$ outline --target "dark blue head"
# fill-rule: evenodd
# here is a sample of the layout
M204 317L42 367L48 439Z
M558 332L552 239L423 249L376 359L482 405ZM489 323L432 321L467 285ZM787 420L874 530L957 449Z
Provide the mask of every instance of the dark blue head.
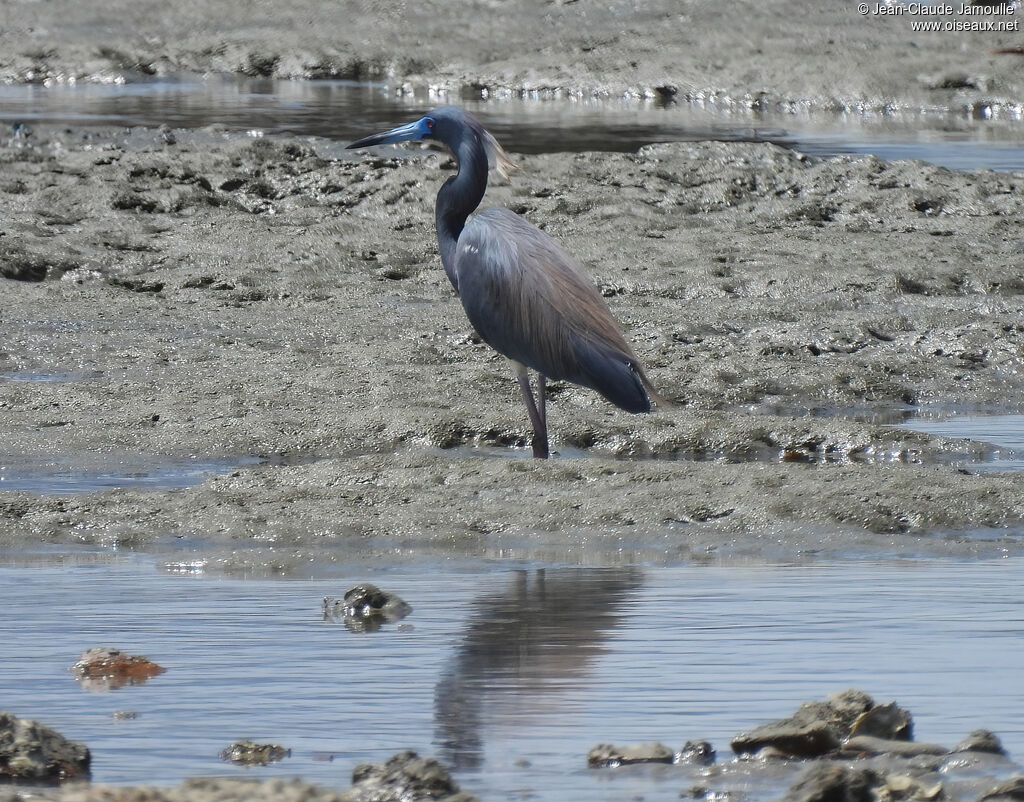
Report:
M347 149L363 148L377 145L390 144L408 141L417 141L432 137L437 124L434 118L428 115L414 122L394 128L388 131L364 137L348 145Z
M346 146L351 149L410 141L432 140L442 143L457 155L463 155L465 146L482 149L490 165L497 166L502 175L507 176L512 163L494 138L475 117L459 107L444 106L433 110L419 120L387 131L362 138Z

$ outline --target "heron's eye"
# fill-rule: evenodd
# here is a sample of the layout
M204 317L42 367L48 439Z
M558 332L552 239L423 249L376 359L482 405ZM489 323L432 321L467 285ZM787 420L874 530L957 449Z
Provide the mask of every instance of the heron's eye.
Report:
M425 121L426 126L429 131L433 131L435 124L434 119L427 117Z

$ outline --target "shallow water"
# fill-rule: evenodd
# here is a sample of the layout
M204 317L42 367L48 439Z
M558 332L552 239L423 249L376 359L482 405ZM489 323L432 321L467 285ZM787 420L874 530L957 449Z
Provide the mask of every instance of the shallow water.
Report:
M190 129L216 125L232 131L321 137L341 143L401 123L446 102L458 103L481 115L490 129L509 151L525 153L600 150L631 152L649 143L686 140L771 141L813 155L873 153L888 159L916 158L957 169L1024 170L1024 127L1019 119L972 117L954 113L906 114L787 114L683 103L600 100L492 100L395 93L383 84L365 84L343 81L287 81L264 79L211 78L149 81L114 86L0 86L0 119L12 144L30 134L32 126L75 125L161 126Z
M122 488L170 489L196 485L212 475L229 473L240 468L251 468L266 462L261 458L243 455L177 457L153 454L103 453L71 455L0 455L0 491L23 491L46 495L66 495ZM991 444L993 448L978 460L950 455L949 461L973 470L1024 471L1024 415L960 415L934 420L927 417L913 417L915 409L887 410L832 410L828 413L889 425L899 419L901 428L952 438L964 438ZM429 450L450 459L483 458L506 459L532 459L531 448L485 443ZM7 379L17 381L71 381L95 379L99 375L47 374L6 374ZM589 450L562 445L551 454L554 459L589 459L592 455ZM727 460L727 455L711 453L700 455L676 455L668 459ZM748 458L772 462L782 458L776 449L766 449L763 454ZM649 455L627 455L623 459L655 459ZM934 415L939 413L916 410L918 415ZM822 409L811 414L826 414Z
M64 495L122 488L168 489L185 487L197 484L213 474L229 473L241 467L251 467L263 461L259 458L247 456L203 457L175 457L151 454L106 454L46 456L0 455L0 491L25 491L38 494Z
M916 738L951 745L976 728L993 728L1016 759L1024 755L1024 597L1019 580L1024 560L1017 558L969 562L877 560L801 566L541 566L494 561L337 565L326 572L310 565L309 578L244 580L205 574L202 561L183 553L155 565L151 557L109 554L6 555L0 570L1 697L4 709L44 722L92 748L94 782L170 784L193 775L299 776L326 785L347 786L352 766L410 747L453 765L460 784L487 799L674 799L697 780L713 788L744 787L754 799L777 798L798 769L753 772L731 763L717 779L687 766L588 771L585 753L597 743L660 740L677 750L687 739L708 738L728 764L730 736L764 721L788 715L800 702L858 686L882 701L894 698L914 714ZM321 599L369 579L413 604L412 616L377 633L355 633L321 615ZM102 693L83 691L66 671L81 651L99 644L146 655L169 669L143 685ZM247 771L219 761L219 751L241 737L291 747L293 755L279 764ZM134 720L114 719L116 711L132 711Z
M1018 414L1001 415L959 415L940 420L911 420L901 424L903 428L945 437L968 439L991 444L996 447L988 460L973 465L983 470L1006 471L1024 471L1024 415Z

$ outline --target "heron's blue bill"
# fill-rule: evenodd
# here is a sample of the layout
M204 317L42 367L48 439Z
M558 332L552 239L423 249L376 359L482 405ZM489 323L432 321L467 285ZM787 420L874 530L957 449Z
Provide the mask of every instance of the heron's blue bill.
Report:
M368 147L378 145L420 140L430 135L433 128L434 121L428 117L424 117L417 121L397 127L388 131L367 136L349 144L345 149L352 149Z

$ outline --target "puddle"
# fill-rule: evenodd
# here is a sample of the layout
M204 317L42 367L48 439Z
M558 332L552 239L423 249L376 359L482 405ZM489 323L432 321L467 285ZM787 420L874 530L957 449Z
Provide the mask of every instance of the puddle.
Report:
M444 448L438 447L427 449L428 453L439 455L449 459L472 458L523 460L534 459L531 446L502 445L486 443L477 444L465 444ZM557 460L588 459L596 455L583 449L565 445L552 444L550 458Z
M738 441L726 447L654 447L640 440L619 446L609 445L585 448L564 444L552 444L550 458L554 460L572 460L605 459L628 461L711 462L734 464L753 463L851 464L874 465L898 463L984 466L1002 457L999 452L989 452L973 457L958 452L922 454L919 449L902 447L894 443L890 449L880 446L856 447L843 445L782 447L758 441ZM448 447L433 447L425 449L426 453L450 459L484 458L489 459L526 460L534 458L529 446L508 445L482 440ZM894 418L884 413L878 413L878 421L887 424Z
M63 372L47 372L19 371L4 373L0 373L0 382L5 381L31 383L53 383L85 381L103 378L103 373L95 370L76 370Z
M971 467L992 471L1024 471L1024 414L1008 414L1004 415L969 415L957 416L942 420L913 420L901 424L902 428L950 438L962 438L990 444L996 447L986 461L979 463L971 463Z
M454 97L446 100L422 95L399 95L382 84L364 84L346 81L292 81L214 77L209 79L159 80L128 84L41 87L33 85L0 86L0 122L4 123L8 145L16 146L30 136L32 126L137 126L197 129L212 125L231 131L320 137L338 142L337 155L342 155L341 143L396 124L446 102L456 102L485 117L488 127L509 151L527 153L600 150L630 152L650 143L693 140L768 141L823 157L844 153L874 153L885 158L916 158L958 169L1024 170L1024 134L1017 119L948 113L836 114L786 114L691 104L622 101L490 100Z
M1019 587L1024 558L968 562L895 560L797 566L546 567L491 561L361 565L358 575L340 564L334 579L244 580L162 572L145 556L51 556L42 561L0 565L1 644L0 693L5 710L40 720L91 747L94 782L171 784L195 775L291 777L344 788L355 764L411 748L449 763L463 787L485 799L674 800L697 781L714 789L742 788L749 799L777 799L802 767L767 768L730 763L729 738L759 723L790 714L800 702L856 686L882 700L895 699L914 714L916 739L952 745L976 728L992 728L1016 760L1024 754L1024 637L1024 596ZM639 767L635 770L587 770L586 753L597 743L660 740L673 748L701 737L712 741L725 768L714 776L686 766ZM399 594L414 606L408 619L368 635L322 619L322 598L366 580ZM100 644L144 655L168 669L146 684L104 693L85 693L67 671L81 651ZM281 763L248 772L219 761L219 751L240 738L279 743L293 752Z
M155 455L131 455L99 454L70 456L0 456L0 491L23 491L45 495L67 495L123 488L173 489L198 484L211 474L225 474L242 467L250 467L264 461L260 458L245 456L210 458L190 457L178 458Z

